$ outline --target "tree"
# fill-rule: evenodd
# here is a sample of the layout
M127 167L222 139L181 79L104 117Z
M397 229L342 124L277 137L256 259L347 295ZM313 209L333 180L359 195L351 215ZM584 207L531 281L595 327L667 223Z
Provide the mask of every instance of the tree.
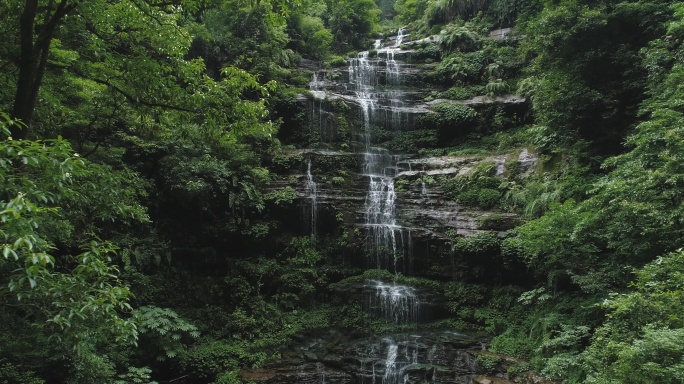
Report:
M136 193L126 193L125 175L106 167L91 164L79 157L63 139L39 141L12 139L6 126L22 124L8 119L1 123L0 158L0 239L2 255L0 259L0 299L5 309L0 334L4 347L0 357L23 364L22 358L39 350L39 354L55 350L72 355L82 368L101 362L102 349L110 346L133 344L137 338L136 324L128 316L132 294L128 286L119 279L119 269L114 260L119 248L106 238L102 240L99 236L112 236L113 226L148 221L145 211L136 200ZM21 319L31 319L31 323L40 326L29 332ZM92 173L106 176L100 179L104 184L94 185ZM91 204L97 210L95 216L82 211Z
M31 124L40 88L42 83L49 57L51 44L56 32L64 17L76 8L77 3L66 0L62 0L58 3L52 2L45 4L39 4L39 0L26 0L19 19L19 36L20 50L18 64L18 74L16 84L12 117L29 125ZM19 139L26 138L28 131L13 123L11 127L13 136Z
M547 151L561 151L578 143L589 144L591 155L608 156L620 153L624 139L637 115L639 105L645 98L645 69L640 65L641 59L638 53L648 42L661 36L664 31L663 25L669 13L669 2L662 1L624 2L619 1L589 2L566 0L554 5L549 4L537 16L525 24L526 39L522 42L524 49L533 60L530 73L537 77L536 91L532 96L533 107L539 124L549 128L544 132L553 138Z
M374 1L370 0L345 0L341 1L327 1L327 5L330 12L328 21L328 25L333 35L333 45L338 53L345 53L354 49L367 49L370 45L370 35L375 32L378 26L380 17L380 10Z
M5 66L16 70L16 77L7 80L13 84L5 84L14 90L11 115L15 121L23 121L24 127L15 124L10 127L13 135L16 139L28 137L47 71L68 72L104 85L126 99L129 103L152 107L156 106L186 110L188 106L166 103L170 91L162 92L163 85L169 85L158 77L147 85L160 85L152 89L148 87L145 93L139 85L133 93L128 85L135 81L127 77L129 73L164 75L177 68L187 50L189 35L178 25L181 1L158 5L153 2L127 0L118 3L104 0L84 2L69 0L52 1L42 0L29 0L25 2L12 1L0 9L1 17L17 28L8 27L9 42L17 47L6 50ZM59 60L59 48L73 52L72 59L66 62ZM150 67L148 63L159 63L158 68Z
M636 271L636 277L630 292L612 296L602 304L608 311L607 322L596 331L591 344L582 357L588 374L587 383L619 383L632 384L648 382L669 383L680 383L684 377L684 323L681 317L684 294L684 253L680 250L659 258Z

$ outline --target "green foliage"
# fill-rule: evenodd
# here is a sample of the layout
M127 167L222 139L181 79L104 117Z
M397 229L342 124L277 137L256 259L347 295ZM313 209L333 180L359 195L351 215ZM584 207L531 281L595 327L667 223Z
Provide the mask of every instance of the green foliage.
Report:
M226 373L219 375L214 383L215 384L238 384L242 382L239 377L238 372L239 371L231 371Z
M290 34L293 38L290 44L294 46L297 52L301 52L305 57L317 60L321 60L327 58L331 50L331 45L333 38L331 31L326 28L321 18L317 16L301 15L297 15L289 19L289 23L292 24Z
M207 380L215 380L218 375L226 371L237 369L241 365L250 366L263 362L266 356L262 354L259 356L253 354L248 351L245 344L239 342L221 341L212 341L199 344L190 350L185 358L185 362L192 370L197 377Z
M175 358L185 350L185 345L191 338L195 339L199 337L199 333L196 327L182 319L173 311L169 309L164 309L152 306L144 306L135 309L132 314L133 319L137 322L140 337L144 339L146 348L158 349L150 353L157 353L156 360L161 361Z
M272 203L278 206L284 206L291 205L295 201L297 197L296 192L292 187L288 186L281 189L275 190L270 192L264 196L264 200Z
M475 93L473 89L466 87L459 86L455 86L448 89L448 90L442 93L443 97L453 100L466 100L476 96L476 91Z
M507 370L507 374L511 377L514 378L520 376L524 373L529 371L530 367L529 363L525 362L517 362L508 366Z
M326 67L343 67L347 65L346 58L343 56L332 56L329 60L325 62Z
M295 237L291 240L290 245L286 251L289 255L284 264L284 269L279 279L282 286L278 288L288 293L281 293L281 304L288 306L294 306L294 301L300 300L304 300L314 294L318 285L323 284L326 280L325 275L320 273L317 266L322 260L323 256L314 246L314 240L310 237Z
M0 360L0 382L8 384L45 384L44 380L37 378L35 373L21 366L16 365L4 360Z
M676 156L680 143L678 129L682 118L676 106L677 87L661 87L661 82L653 85L653 96L644 105L644 109L650 112L649 119L638 125L636 131L628 140L630 151L607 161L604 166L611 171L595 183L590 197L580 204L569 202L555 206L545 216L515 230L523 236L511 240L519 243L528 262L537 270L542 267L555 280L569 278L586 292L599 292L625 283L626 276L614 265L639 265L663 253L676 249L682 228L678 220L680 203L680 177L682 173ZM675 65L667 73L655 77L663 82L678 81L683 70Z
M587 220L590 214L578 212L576 202L568 201L562 205L554 204L545 215L518 228L514 231L520 236L506 239L523 251L524 261L536 271L548 274L548 284L553 288L558 282L555 278L566 275L567 271L585 271L595 267L597 249L595 244L583 241L582 234L585 228L576 225ZM550 272L558 271L559 276Z
M467 106L455 103L447 102L443 102L433 108L434 113L427 114L421 117L421 123L429 128L435 128L439 130L439 136L450 137L460 136L467 132L477 115L475 110Z
M493 175L495 164L488 162L483 162L477 166L477 168L464 175L454 177L443 181L442 185L446 193L461 204L469 206L478 206L483 209L490 209L500 205L501 197L501 193L498 189L501 184L501 180Z
M462 254L481 255L498 251L500 242L495 232L486 232L474 236L458 238L453 247L454 252Z
M157 203L163 207L169 207L168 216L175 217L181 215L187 219L186 226L176 227L175 231L181 228L184 235L190 234L198 240L197 247L203 247L214 235L240 232L249 236L263 236L265 227L253 219L256 214L264 210L265 204L263 189L270 178L269 170L260 166L260 152L255 151L254 147L259 147L261 152L268 152L273 142L267 139L261 140L250 136L234 137L225 137L217 141L207 139L204 132L194 125L177 127L174 131L178 134L166 144L166 148L158 160L156 171L161 179L159 187L163 192ZM174 239L177 234L170 234ZM186 242L183 247L191 245ZM203 223L199 227L196 222ZM287 198L286 194L280 197Z
M681 251L655 259L682 246L682 158L682 48L684 6L665 1L550 1L482 0L397 1L396 8L404 24L423 18L424 28L461 19L445 27L440 44L422 43L413 60L434 60L446 56L430 76L440 84L429 97L457 100L505 94L528 62L518 91L532 101L533 114L512 118L509 105L492 107L442 103L420 119L421 128L383 137L383 145L397 152L492 155L490 151L528 146L543 156L537 174L520 175L508 168L507 178L495 177L492 162L441 183L446 193L461 204L520 212L531 220L502 240L494 233L456 239L439 254L452 262L453 271L436 262L440 277L451 272L460 280L445 282L375 270L360 272L338 258L356 250L351 240L331 246L329 238L291 237L292 228L281 229L277 212L294 213L295 190L273 188L276 173L300 172L301 155L283 156L273 138L278 120L298 131L306 120L296 95L303 91L262 83L273 78L303 85L309 76L306 70L292 70L302 55L313 60L327 59L329 53L366 49L378 27L378 6L369 0L283 2L279 1L163 4L68 0L69 17L59 17L47 51L45 76L30 88L40 90L29 131L17 130L21 123L6 117L0 125L0 281L3 310L0 316L0 381L11 383L153 383L150 377L170 377L180 371L191 381L237 383L239 368L263 365L300 335L334 325L344 331L387 332L414 327L389 325L365 313L359 303L328 302L332 291L370 279L395 281L443 293L453 318L444 321L499 334L490 343L494 351L531 358L531 367L569 382L618 383L682 381ZM0 45L0 106L12 106L21 69L19 14L27 4L14 0L0 4L0 33L8 38ZM328 103L344 140L354 131L347 104L340 100ZM509 26L520 17L521 56L515 39L497 40L484 38L493 26ZM356 159L327 164L329 185L351 184L353 177L337 170L355 165ZM629 293L606 296L606 292L623 290L630 268L643 264ZM49 140L5 140L8 128L39 138L66 137ZM533 122L509 137L481 134L511 129L524 120ZM480 224L496 227L503 215L484 215ZM47 25L40 16L28 31L39 34ZM280 137L296 142L308 133L290 132ZM180 364L157 364L150 359L160 355ZM343 56L329 58L327 65L346 66ZM496 362L481 355L479 364L493 370ZM40 0L40 10L49 16L56 8ZM345 223L343 207L335 207L338 226ZM143 307L132 310L133 290ZM507 286L517 280L525 287Z
M129 367L127 373L118 375L118 380L114 380L114 384L159 384L155 381L150 381L152 371L146 367L139 368L133 367Z
M630 292L618 295L613 295L602 304L608 311L607 321L595 332L591 345L583 355L583 365L588 371L587 383L634 383L655 381L665 383L675 383L681 381L682 371L684 325L681 320L684 268L684 252L678 251L656 259L636 272L636 279Z
M456 201L460 204L468 206L477 206L483 209L490 209L498 205L500 200L501 194L498 190L489 188L480 188L476 189L468 189L458 194Z
M473 18L477 15L487 10L491 2L490 0L441 0L430 2L425 12L425 17L427 20L428 25L439 24L451 21L455 19L468 20Z
M31 317L34 324L41 324L36 333L14 334L24 343L35 343L36 348L47 349L50 343L58 345L62 357L54 359L60 364L70 363L73 367L69 374L69 382L106 382L115 374L113 362L104 354L105 350L133 344L137 340L138 332L135 322L128 318L132 294L127 284L119 280L119 247L109 239L120 238L120 233L147 222L147 214L139 202L140 186L133 186L137 179L132 172L94 164L81 158L64 139L40 141L5 139L0 142L0 151L4 154L0 166L2 185L0 208L0 233L3 253L0 262L4 285L3 304L13 309L7 312L8 319ZM1 329L3 334L14 330L6 326Z
M394 3L394 9L397 13L396 18L402 22L402 23L407 24L413 21L421 19L427 7L428 2L424 1L416 0L399 0Z
M480 368L486 373L493 373L501 360L499 357L495 356L485 355L482 354L477 356L476 361Z
M485 62L486 58L481 51L477 51L464 54L458 53L450 55L442 60L435 69L434 76L440 81L451 83L457 82L464 83L476 83L481 79L485 66Z
M496 79L488 82L485 86L485 90L489 96L496 96L503 95L509 93L511 88L506 82L501 79Z
M206 58L211 70L216 74L225 66L234 66L262 76L266 79L273 79L279 70L278 66L291 66L295 63L291 51L285 49L288 39L285 30L286 23L284 18L273 10L273 5L269 2L262 2L254 5L250 5L235 1L221 3L220 7L209 9L203 16L203 25L209 33L210 38L204 37L195 43L196 47L202 47L202 53ZM310 21L305 28L317 28Z
M440 59L441 55L441 51L438 45L434 43L430 42L428 43L420 43L415 47L410 59L411 62L426 63L431 63L435 61Z
M644 94L644 73L640 66L641 58L638 53L649 41L658 37L664 32L662 24L668 14L666 2L632 2L586 3L575 1L563 1L556 5L547 4L542 12L526 25L525 33L532 37L523 41L524 48L534 57L532 69L537 74L536 87L532 97L533 105L539 124L549 127L549 132L552 136L550 149L571 146L579 139L591 140L593 151L603 154L614 154L619 148L627 128L636 116L636 107ZM602 36L602 39L589 39L585 36Z
M70 205L73 210L82 214L84 208L78 204L83 202L82 188L88 191L92 185L91 199L104 198L100 213L107 216L93 217L92 219L126 220L130 218L146 220L144 210L138 205L126 206L128 199L118 200L123 205L117 206L106 197L108 190L99 195L94 184L77 185L83 176L88 176L90 171L85 162L72 152L68 144L61 140L50 142L18 141L7 139L0 142L0 151L6 154L0 165L0 178L3 182L2 196L9 196L10 200L0 201L0 233L3 243L3 270L14 272L5 275L6 282L18 301L30 306L32 301L50 303L44 310L52 323L62 329L78 328L77 324L91 321L101 315L102 327L109 321L113 331L119 327L121 331L135 338L135 331L129 323L119 318L116 311L130 309L127 301L131 294L126 286L120 286L117 278L118 268L111 264L111 257L116 251L116 246L107 242L91 241L82 245L83 253L77 256L64 258L67 263L59 268L74 268L70 274L52 270L56 258L47 252L56 252L54 241L58 240L43 231L43 225L49 229L60 229L57 234L68 233L76 228L80 230L96 230L97 226L82 225L76 217L68 221L59 221L60 203ZM115 182L121 179L108 179Z
M490 350L507 355L528 358L532 356L536 345L536 341L530 339L529 335L524 333L525 330L508 327L503 333L493 338L490 345ZM524 334L518 334L521 330Z
M422 130L414 130L402 132L399 132L393 135L391 140L384 145L393 152L402 153L416 153L421 149L434 147L437 143L437 131L432 129L424 129Z
M85 354L81 355L77 355L74 360L73 365L71 368L70 376L67 382L69 384L85 384L95 382L106 383L111 382L115 373L115 369L112 362L105 356L100 356L92 354Z
M453 313L457 313L463 307L475 307L482 304L487 297L489 293L486 287L481 285L473 284L462 282L453 281L447 283L444 287L444 294L448 301L448 310Z
M557 173L547 172L541 175L522 180L506 181L502 204L508 209L520 212L529 217L538 217L548 210L553 203L558 203L570 199L583 199L586 195L586 190L591 182L584 174L587 170L574 163L561 165L561 170Z
M450 24L440 32L439 45L445 55L454 52L459 52L464 53L478 50L479 46L478 36L466 27L455 24Z
M328 24L333 36L333 45L335 53L344 53L354 49L364 49L368 47L370 42L370 35L377 30L379 22L380 10L373 0L344 0L340 1L327 1L327 5L329 12Z

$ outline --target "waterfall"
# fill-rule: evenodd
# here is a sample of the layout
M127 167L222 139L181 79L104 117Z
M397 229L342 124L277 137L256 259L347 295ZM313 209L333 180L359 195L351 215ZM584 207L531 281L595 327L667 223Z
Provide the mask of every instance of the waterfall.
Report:
M397 172L397 157L390 154L387 149L373 146L373 131L378 123L384 128L395 130L401 129L401 118L402 94L396 91L382 92L378 89L381 84L383 69L380 59L369 59L369 52L365 51L358 54L356 58L349 59L349 80L354 89L355 100L361 108L363 120L363 130L361 143L364 147L362 173L368 177L368 187L364 207L365 226L369 235L365 249L371 265L377 268L388 269L397 274L404 269L401 260L404 253L403 246L403 230L396 222L396 195L394 185L394 177ZM384 85L395 85L401 82L400 66L394 58L399 43L392 47L378 49L378 56L384 55L386 59L384 70ZM402 29L396 41L400 43L404 33ZM377 49L383 45L377 40L373 46ZM381 110L382 114L377 113Z
M405 34L406 27L401 27L403 28L399 28L396 40L395 47L399 47L402 45Z
M372 280L368 286L368 308L378 313L389 322L398 323L416 323L419 319L420 302L417 296L416 290L412 287Z
M368 179L368 184L363 211L367 236L365 243L365 251L369 266L390 271L396 274L405 272L411 261L410 232L397 223L396 210L397 197L394 179L398 172L398 161L400 157L392 154L387 149L374 145L374 130L381 129L400 131L406 115L403 109L405 95L398 87L402 81L402 65L395 59L405 36L405 29L401 28L390 46L383 48L382 41L376 41L373 48L377 49L378 58L369 58L369 52L361 52L354 58L349 59L349 81L354 90L354 97L362 112L363 124L363 132L360 136L363 149L363 159L362 172ZM397 323L409 323L418 321L420 304L415 289L407 286L371 281L370 288L367 292L369 308L390 322ZM388 366L383 383L393 374Z
M384 372L381 378L382 384L405 384L410 382L409 375L407 368L413 365L420 364L417 336L414 336L412 341L407 338L403 338L399 341L394 338L387 338L382 341L387 342L387 350L384 359ZM376 372L373 369L373 383L377 383ZM423 382L428 381L434 382L434 369L430 380L422 380Z
M311 170L312 164L310 157L307 165L306 184L306 188L307 194L310 200L310 213L309 217L310 221L310 232L311 236L315 239L317 232L317 209L318 187L316 182L314 182Z
M397 355L398 345L393 339L388 339L389 344L388 347L387 356L385 362L385 372L383 378L383 384L392 384L399 383L398 377L399 373L396 368L396 361Z
M310 121L316 123L317 121L318 129L318 136L319 142L323 142L330 141L335 139L335 134L330 125L324 109L324 105L326 102L327 93L324 89L326 82L326 70L317 70L312 73L312 78L309 84L309 91L313 97L309 107L311 114Z
M365 261L367 267L387 270L397 275L413 270L411 231L402 226L397 215L397 193L395 187L395 178L399 171L400 155L392 153L378 144L379 138L390 137L408 127L415 110L410 107L410 93L401 88L407 66L400 61L403 53L401 47L408 35L405 28L401 28L395 37L377 41L373 44L374 54L368 51L361 52L348 60L348 82L343 93L328 88L331 84L326 79L326 70L321 69L314 71L309 87L313 96L312 121L319 124L321 143L325 138L323 127L327 120L322 105L330 106L331 99L345 100L358 106L360 124L354 132L356 141L355 147L362 160L361 171L367 183L362 211L363 219ZM415 288L396 284L371 281L364 293L368 299L367 303L371 311L393 323L410 323L418 321L420 304ZM309 158L306 175L306 191L311 203L310 216L312 237L316 235L316 224L318 187L312 175L312 164ZM403 170L408 163L404 161L401 166Z
M323 89L325 82L325 78L326 74L325 70L317 70L313 73L311 82L309 84L309 89L313 96L317 99L324 99L326 95Z

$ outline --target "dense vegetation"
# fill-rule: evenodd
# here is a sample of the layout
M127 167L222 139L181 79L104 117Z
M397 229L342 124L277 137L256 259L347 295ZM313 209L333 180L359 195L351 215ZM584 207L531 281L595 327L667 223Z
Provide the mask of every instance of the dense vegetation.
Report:
M338 260L353 245L351 237L336 232L320 243L294 229L296 192L290 187L275 188L271 182L301 159L283 150L283 142L313 143L296 100L311 75L304 64L313 60L339 66L348 53L369 48L373 39L407 24L415 34L440 34L439 43L418 45L414 56L434 63L425 87L435 87L430 97L444 100L411 131L385 139L389 149L440 154L531 148L541 156L543 164L533 175L512 175L504 182L494 177L489 163L458 179L433 179L461 204L519 214L525 222L501 238L491 234L454 238L447 252L483 261L450 282L416 278L411 282L442 290L451 315L445 324L490 332L493 351L526 359L536 372L571 383L680 383L684 376L684 253L680 250L684 229L684 106L684 4L663 0L398 0L393 7L367 0L320 0L284 1L10 0L0 3L0 235L0 383L149 383L180 379L195 383L238 383L240 369L259 366L304 332L333 326L359 333L386 330L389 326L333 295L335 285L383 273L359 270ZM500 109L478 110L453 102L479 95L494 96L518 93L532 102L526 115ZM504 277L505 267L494 272L499 278L485 282L481 266L516 265L524 276ZM502 42L485 38L491 29L512 26L520 38ZM329 164L332 185L348 182L340 164ZM345 212L338 212L335 225L345 221Z

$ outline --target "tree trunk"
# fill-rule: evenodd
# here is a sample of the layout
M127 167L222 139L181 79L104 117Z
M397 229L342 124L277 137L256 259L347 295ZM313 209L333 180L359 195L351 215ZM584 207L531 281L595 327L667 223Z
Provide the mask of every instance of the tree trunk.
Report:
M54 10L46 8L45 24L36 30L35 22L38 15L38 0L26 0L24 9L20 19L20 45L19 72L12 113L13 118L21 121L25 126L14 124L9 128L14 139L22 139L28 136L40 89L48 60L50 45L58 25L65 15L75 8L75 4L68 5L68 0L61 0Z

